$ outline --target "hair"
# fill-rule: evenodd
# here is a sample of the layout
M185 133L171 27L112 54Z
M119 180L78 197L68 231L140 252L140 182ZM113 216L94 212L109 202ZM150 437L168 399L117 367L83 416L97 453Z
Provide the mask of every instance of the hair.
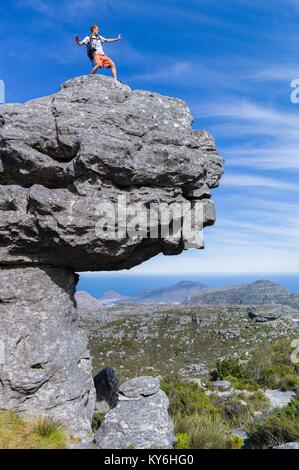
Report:
M95 29L96 28L100 27L96 24L92 24L90 28L91 32L93 33Z

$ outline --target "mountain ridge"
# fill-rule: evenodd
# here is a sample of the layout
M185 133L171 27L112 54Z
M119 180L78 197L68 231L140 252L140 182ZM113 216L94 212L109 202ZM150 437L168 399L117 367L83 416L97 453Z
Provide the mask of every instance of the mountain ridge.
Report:
M299 310L299 295L290 292L278 283L264 279L249 283L245 283L238 285L231 285L218 288L209 287L199 281L197 282L185 280L176 283L166 287L154 289L144 289L132 297L116 295L116 302L111 299L110 306L121 303L142 304L161 304L195 306L198 305L287 305L295 310ZM109 300L106 293L104 296L96 300L101 303L104 300Z

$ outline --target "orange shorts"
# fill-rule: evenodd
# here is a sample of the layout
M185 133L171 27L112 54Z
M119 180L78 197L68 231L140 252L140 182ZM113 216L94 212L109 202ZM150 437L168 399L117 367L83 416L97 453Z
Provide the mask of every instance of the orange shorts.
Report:
M110 68L111 68L113 63L111 59L107 56L104 54L95 54L94 59L95 64L101 67Z

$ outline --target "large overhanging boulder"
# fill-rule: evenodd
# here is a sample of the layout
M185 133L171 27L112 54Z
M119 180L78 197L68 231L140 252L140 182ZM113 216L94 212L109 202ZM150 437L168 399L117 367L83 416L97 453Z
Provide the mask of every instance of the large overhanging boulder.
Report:
M92 270L116 270L133 267L162 252L167 255L178 254L190 246L203 247L200 240L189 240L183 231L176 238L159 233L164 221L151 217L151 225L157 228L156 236L150 238L148 230L136 232L132 237L125 230L113 239L98 230L104 205L115 204L123 225L134 219L134 208L143 205L147 210L156 203L163 207L175 204L192 208L196 204L203 209L202 226L214 224L215 218L214 204L210 199L210 189L218 186L222 173L222 160L217 154L213 139L207 132L192 130L192 117L186 104L180 100L145 91L131 91L129 87L102 76L77 78L65 83L57 94L29 102L23 105L8 104L0 107L0 225L1 229L0 262L7 265L48 265L81 271ZM126 208L132 211L123 217ZM107 224L113 225L112 218Z
M118 270L135 266L160 253L175 255L190 247L203 248L203 241L192 233L215 222L214 203L210 200L211 189L218 186L222 173L223 160L218 156L213 139L206 131L192 131L192 115L183 101L144 91L135 91L109 78L98 76L76 78L66 82L58 93L23 104L0 105L0 405L0 409L13 409L31 416L49 415L64 423L76 435L89 434L95 399L90 360L85 334L78 329L74 295L77 278L74 271ZM191 232L183 227L186 219L195 230ZM177 207L184 210L176 212Z

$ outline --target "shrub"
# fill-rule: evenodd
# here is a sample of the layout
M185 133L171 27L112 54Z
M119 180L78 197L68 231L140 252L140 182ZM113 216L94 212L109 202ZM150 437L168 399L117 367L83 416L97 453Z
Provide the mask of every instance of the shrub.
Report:
M251 383L255 383L261 386L272 388L280 388L282 379L287 375L298 375L297 365L291 364L290 358L292 350L289 340L281 340L276 343L267 347L261 351L256 351L250 360L247 365L246 375L250 380Z
M240 379L244 378L245 374L244 367L237 358L231 358L233 357L218 361L217 362L216 369L213 371L211 373L212 380L223 380L230 376Z
M299 384L299 380L297 375L293 375L289 374L282 378L280 385L280 388L284 391L291 391L296 390Z
M221 414L223 418L233 425L239 425L242 419L248 412L248 407L244 406L240 401L240 400L235 398L231 398L222 404L222 407Z
M240 390L244 390L252 392L254 392L258 389L258 385L255 383L250 383L247 381L246 380L237 378L232 376L229 376L225 378L231 382L232 386L236 389Z
M190 447L190 435L187 433L178 433L176 436L177 441L176 448L177 449L189 449Z
M299 401L295 399L283 410L276 409L269 414L252 422L249 429L250 443L251 447L256 448L267 448L277 446L282 444L299 440Z
M245 443L243 439L239 436L234 434L230 436L229 441L229 448L232 449L241 449L243 448Z
M292 390L298 388L298 366L291 363L290 357L292 349L288 340L281 340L275 344L267 347L262 350L258 350L254 351L251 357L246 363L241 363L237 358L229 358L222 361L218 361L216 369L211 373L213 380L220 380L227 379L231 381L235 388L244 389L254 391L261 387L290 389Z
M185 434L189 435L189 447L192 449L225 449L229 447L229 430L226 424L220 415L214 415L204 412L206 413L195 413L189 416L179 415L175 417L174 421L175 429L177 434Z
M246 401L250 408L251 408L255 411L263 412L268 410L270 406L270 402L268 398L266 397L262 391L259 390L254 392L254 394L248 397L245 396L244 399Z
M161 387L168 396L170 401L170 405L169 409L171 416L175 416L179 414L186 415L190 415L204 410L212 413L220 410L215 406L215 402L214 398L206 396L204 391L198 387L197 383L191 382L174 382L170 383L162 382Z

